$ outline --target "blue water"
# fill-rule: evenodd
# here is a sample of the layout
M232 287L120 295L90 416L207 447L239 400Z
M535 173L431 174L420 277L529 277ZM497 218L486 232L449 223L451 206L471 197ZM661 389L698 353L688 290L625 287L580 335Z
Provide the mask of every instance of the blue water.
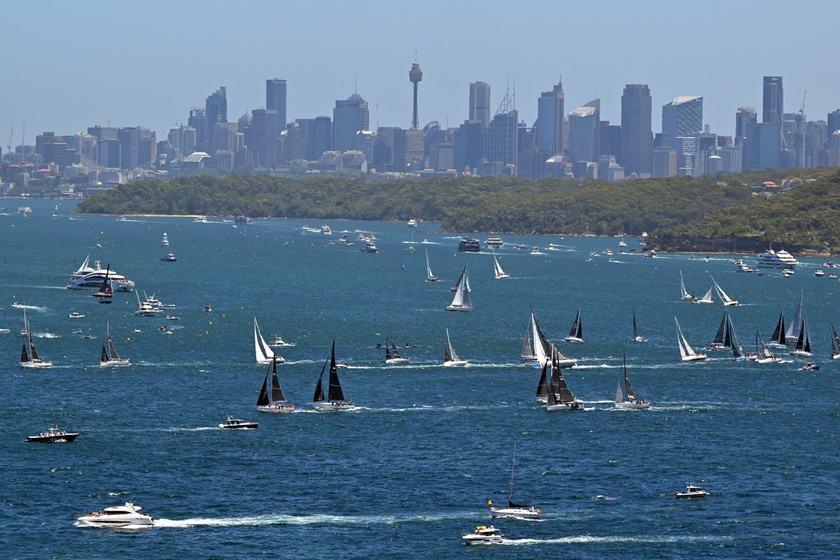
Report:
M829 359L830 320L839 324L837 279L812 275L822 260L808 258L793 276L737 274L728 254L706 262L672 254L655 259L618 254L617 239L503 236L508 245L496 253L511 280L493 280L491 254L457 254L457 238L422 222L414 232L415 251L407 250L413 232L404 223L330 222L334 235L301 234L301 226L321 227L311 220L261 220L234 228L231 221L196 224L189 218L129 218L71 216L72 204L34 201L28 218L14 214L18 201L5 200L13 215L0 216L0 326L13 332L0 336L3 374L0 378L0 465L4 474L0 502L0 542L3 558L116 559L189 558L622 558L830 558L840 553L838 481L838 366ZM789 319L803 289L819 372L801 372L802 359L783 364L734 363L729 354L714 351L706 362L682 364L676 347L674 315L697 350L714 337L724 307L679 301L680 270L689 290L701 296L711 284L707 271L742 305L729 309L742 346L751 351L756 324L768 339L781 309ZM533 398L539 372L518 359L531 305L554 340L565 337L578 307L582 310L585 344L559 346L581 365L565 373L571 389L588 407L585 412L548 414ZM89 293L63 289L68 277L88 254L136 282L139 291L177 305L171 336L159 331L163 319L135 317L136 295L121 293L110 306L98 305ZM298 345L281 351L287 361L278 369L286 395L299 406L294 414L258 414L253 407L266 370L254 362L251 325L256 316L266 337L276 333ZM498 547L464 547L458 536L490 521L486 500L505 503L514 437L518 443L514 500L531 502L546 512L542 521L496 520L507 541ZM159 520L150 530L127 532L73 527L78 515L134 499ZM345 395L360 407L354 412L314 413L307 404L334 339ZM13 301L44 307L27 311L40 353L57 367L39 372L17 367L22 316ZM615 411L611 405L624 349L636 393L654 404L648 411ZM475 312L447 314L451 285L468 262ZM106 321L130 368L100 368L97 363ZM390 326L398 343L411 342L410 365L385 367L381 349ZM82 434L73 444L29 445L23 439L56 424ZM467 368L440 367L446 326ZM215 429L227 415L261 422L253 432ZM688 502L672 498L689 480L706 488L711 496ZM376 234L379 254L360 254L357 233ZM512 243L546 247L552 241L562 247L539 256L513 250ZM647 343L631 343L631 305ZM440 282L425 283L425 248ZM615 250L615 264L604 255L586 263L590 251ZM345 233L356 245L328 244ZM170 250L179 258L174 264L159 261ZM72 310L87 314L82 320L67 319ZM172 246L159 247L165 231Z

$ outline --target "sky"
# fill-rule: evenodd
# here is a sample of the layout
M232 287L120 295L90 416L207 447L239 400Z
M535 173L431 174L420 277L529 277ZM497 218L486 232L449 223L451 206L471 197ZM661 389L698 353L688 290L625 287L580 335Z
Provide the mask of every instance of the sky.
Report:
M653 98L653 131L661 131L661 106L680 96L704 96L704 121L716 134L733 135L736 109L753 105L761 121L762 76L783 76L786 112L798 112L804 103L808 120L825 120L827 113L840 108L840 78L835 37L840 1L716 0L695 1L669 0L508 1L434 0L412 3L396 0L238 0L147 0L143 2L46 0L42 2L6 2L0 11L4 23L0 39L3 72L0 81L0 147L4 152L13 128L12 144L30 143L44 130L63 135L84 131L90 126L144 126L156 131L160 141L172 126L186 123L191 108L203 107L207 95L226 85L229 121L265 105L265 79L280 78L288 80L287 120L331 114L336 101L357 92L370 104L370 125L411 127L412 88L407 76L413 61L420 62L424 77L419 86L419 125L434 121L456 127L468 117L469 84L479 80L490 84L493 113L508 90L513 94L521 121L534 124L538 97L562 79L567 113L597 97L601 99L601 118L619 124L621 92L626 84L648 84Z

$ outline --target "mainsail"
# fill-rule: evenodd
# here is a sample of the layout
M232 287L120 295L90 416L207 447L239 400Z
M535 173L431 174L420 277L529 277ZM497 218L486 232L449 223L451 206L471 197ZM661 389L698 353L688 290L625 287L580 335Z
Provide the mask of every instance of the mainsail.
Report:
M426 249L426 261L427 281L430 282L437 281L438 279L437 277L433 275L430 265L429 260L428 252Z
M455 295L450 305L445 308L448 311L470 311L473 309L473 305L471 301L468 277L467 267L465 266L459 281Z
M328 399L331 401L343 401L344 397L337 373L337 365L335 359L335 344L333 340L330 360L329 381Z
M771 337L770 342L775 345L783 347L785 346L787 341L786 338L785 326L784 313L780 311L780 316L774 331Z
M796 339L799 337L804 309L804 292L802 289L800 293L800 298L795 310L793 319L790 324L785 334L786 338L792 340Z

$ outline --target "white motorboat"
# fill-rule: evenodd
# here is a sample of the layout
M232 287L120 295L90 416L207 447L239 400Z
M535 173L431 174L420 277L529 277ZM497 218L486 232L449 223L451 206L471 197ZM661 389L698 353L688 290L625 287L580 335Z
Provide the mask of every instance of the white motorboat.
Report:
M72 433L61 430L56 426L54 427L50 427L47 432L41 432L40 434L33 436L28 436L26 442L53 443L72 442L78 437L79 433Z
M701 498L707 496L708 492L704 491L700 486L696 486L689 482L686 486L686 490L682 492L675 492L675 498Z
M78 527L104 527L122 529L136 529L152 527L154 523L153 517L140 513L141 507L135 505L131 502L127 502L122 506L115 506L106 508L102 511L89 513L81 517L77 518L75 525Z
M296 346L296 343L292 343L284 341L280 335L273 335L272 343L271 341L268 346L273 348L282 347L292 347Z
M761 253L757 256L756 267L769 268L794 269L799 263L794 257L784 250L774 251L771 247L768 251Z
M318 379L313 399L313 407L319 410L346 410L355 408L354 403L345 399L344 395L337 372L337 364L335 358L335 343L333 340L330 358L325 362ZM328 363L329 365L329 385L327 394L324 393L322 379Z
M85 315L74 311L68 314L68 318L72 319L76 319L85 318Z
M378 249L375 244L372 238L364 238L364 244L359 250L360 252L367 253L377 253Z
M407 224L409 228L410 227L415 227L417 226L417 222L416 220L412 218L413 219L408 220Z
M139 299L139 295L137 295L138 306L134 313L135 315L142 316L149 316L147 317L155 316L163 311L156 307L150 302L147 300L142 301Z
M161 243L162 248L163 247L167 247L169 246L169 242L167 234L164 231Z
M472 533L467 533L462 535L462 542L466 545L480 545L499 544L503 542L503 536L501 531L492 526L477 526L475 531Z
M499 508L493 507L492 501L488 500L491 516L495 518L539 519L542 513L542 511L530 505L522 504L517 504L512 501L512 492L514 477L516 450L517 439L514 439L514 448L512 457L511 472L507 507Z
M487 238L485 242L485 246L492 249L503 248L504 243L501 237L497 236L492 236Z
M219 429L254 429L258 428L259 423L255 422L250 422L228 416L226 419L226 422L218 425Z
M321 233L323 233L325 235L331 235L332 233L331 228L327 225L323 225L321 228Z
M66 286L67 289L84 290L98 290L102 285L107 275L111 288L115 291L131 292L134 289L135 283L121 275L117 274L114 270L102 269L100 260L95 261L93 266L89 266L89 255L82 264L71 276Z

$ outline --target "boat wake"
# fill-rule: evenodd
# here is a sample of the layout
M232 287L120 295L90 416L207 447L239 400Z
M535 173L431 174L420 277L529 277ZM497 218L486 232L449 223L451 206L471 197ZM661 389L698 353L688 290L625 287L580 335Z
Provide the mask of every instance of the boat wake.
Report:
M634 537L608 536L604 537L585 535L573 536L552 539L505 539L499 544L516 546L529 545L556 544L613 543L669 543L692 542L709 542L728 541L733 539L731 537L721 536L673 536L669 537L663 536Z
M439 521L443 519L472 517L475 513L462 513L453 515L443 516L422 515L414 516L343 516L322 514L310 515L300 515L272 514L248 517L210 518L193 518L181 520L155 519L155 526L160 527L185 528L207 526L254 526L277 525L363 525L382 524L387 525L411 522Z

